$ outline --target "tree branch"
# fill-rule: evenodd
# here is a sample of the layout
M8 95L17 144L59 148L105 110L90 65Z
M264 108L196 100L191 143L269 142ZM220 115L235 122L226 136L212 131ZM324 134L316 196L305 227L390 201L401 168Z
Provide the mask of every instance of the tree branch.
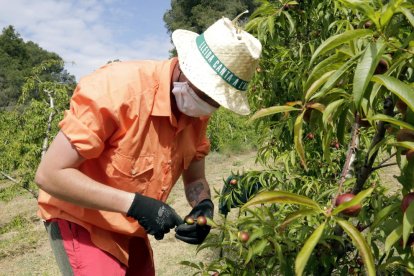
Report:
M392 154L381 162L379 165L382 165L386 163L386 162L390 160L395 156L396 156L397 152L396 152Z
M376 145L384 139L386 131L386 127L387 123L383 121L379 121L377 124L377 129L375 134L373 138L369 149L366 156L364 165L357 169L357 180L354 186L352 194L358 194L363 188L366 181L374 170L373 169L373 165L378 154L379 149L377 149L371 154L371 158L369 153L373 150ZM391 97L387 97L384 101L384 107L383 112L385 115L392 116L394 115L393 108L394 110L394 105Z
M359 143L359 114L357 113L356 112L355 117L354 123L352 126L351 137L351 141L349 142L348 149L345 162L341 173L341 177L338 184L339 185L337 193L332 199L332 208L334 208L336 199L338 195L342 193L342 188L343 184L348 177L349 179L350 173L352 169Z
M17 180L13 178L9 175L1 171L0 172L1 176L2 175L11 181L17 184L20 182L18 181Z
M9 175L1 171L0 172L1 176L2 175L14 183L20 185L20 187L21 187L31 193L36 200L38 196L38 193L36 191L32 190L28 187L25 187L27 186L20 184L22 183Z
M56 115L54 103L54 99L52 95L52 91L46 90L44 90L48 96L49 98L49 103L51 111L49 115L47 127L44 140L43 141L41 156L43 157L47 150L48 146L48 141L49 135L51 131L52 123L55 113Z
M383 168L391 166L398 165L398 163L389 163L387 164L383 164L372 168L372 172L373 171Z

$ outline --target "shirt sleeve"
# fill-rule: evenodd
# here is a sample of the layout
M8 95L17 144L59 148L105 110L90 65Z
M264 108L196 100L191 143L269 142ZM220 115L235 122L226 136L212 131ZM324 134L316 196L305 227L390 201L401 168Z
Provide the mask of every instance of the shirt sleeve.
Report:
M105 88L90 84L85 84L81 81L77 86L71 99L69 110L65 111L63 120L59 124L61 131L65 134L81 156L87 159L97 158L103 152L105 143L107 139L113 132L117 124L114 117L114 113L110 98L105 92Z
M210 142L208 138L207 137L207 129L209 117L204 117L206 118L200 118L201 125L200 128L200 132L199 130L200 135L199 140L197 144L196 149L195 160L199 160L207 156L210 151Z

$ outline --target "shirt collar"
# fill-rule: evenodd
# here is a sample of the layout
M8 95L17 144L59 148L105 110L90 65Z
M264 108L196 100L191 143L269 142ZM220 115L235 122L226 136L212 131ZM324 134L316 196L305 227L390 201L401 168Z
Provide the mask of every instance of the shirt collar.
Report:
M171 108L171 101L170 97L171 89L171 80L174 69L178 61L178 58L173 58L168 61L163 63L159 69L157 76L157 83L158 87L155 93L154 102L151 115L155 116L165 116L172 117Z

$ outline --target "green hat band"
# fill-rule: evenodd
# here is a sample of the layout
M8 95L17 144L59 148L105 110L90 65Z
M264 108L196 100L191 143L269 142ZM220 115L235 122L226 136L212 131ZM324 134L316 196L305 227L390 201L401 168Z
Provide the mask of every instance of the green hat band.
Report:
M213 52L207 44L204 37L203 33L196 38L197 49L198 48L201 54L213 70L225 81L234 88L238 90L245 91L248 85L248 82L243 80L239 78L222 63Z

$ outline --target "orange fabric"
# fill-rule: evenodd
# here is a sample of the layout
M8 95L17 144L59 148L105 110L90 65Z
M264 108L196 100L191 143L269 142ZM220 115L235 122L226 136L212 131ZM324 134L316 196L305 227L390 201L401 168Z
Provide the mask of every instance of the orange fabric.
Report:
M174 184L193 159L200 159L209 153L210 146L206 133L208 118L192 118L182 114L178 122L171 112L170 93L171 78L177 58L166 61L143 61L117 62L106 65L80 81L71 99L70 109L65 112L64 118L59 125L61 129L78 151L86 160L79 169L93 179L110 186L127 191L140 193L164 201L166 200ZM136 236L147 238L145 231L135 220L119 213L86 209L58 199L40 190L38 202L40 217L44 219L59 218L65 219L81 225L90 232L92 241L100 248L110 253L127 265L129 237Z

